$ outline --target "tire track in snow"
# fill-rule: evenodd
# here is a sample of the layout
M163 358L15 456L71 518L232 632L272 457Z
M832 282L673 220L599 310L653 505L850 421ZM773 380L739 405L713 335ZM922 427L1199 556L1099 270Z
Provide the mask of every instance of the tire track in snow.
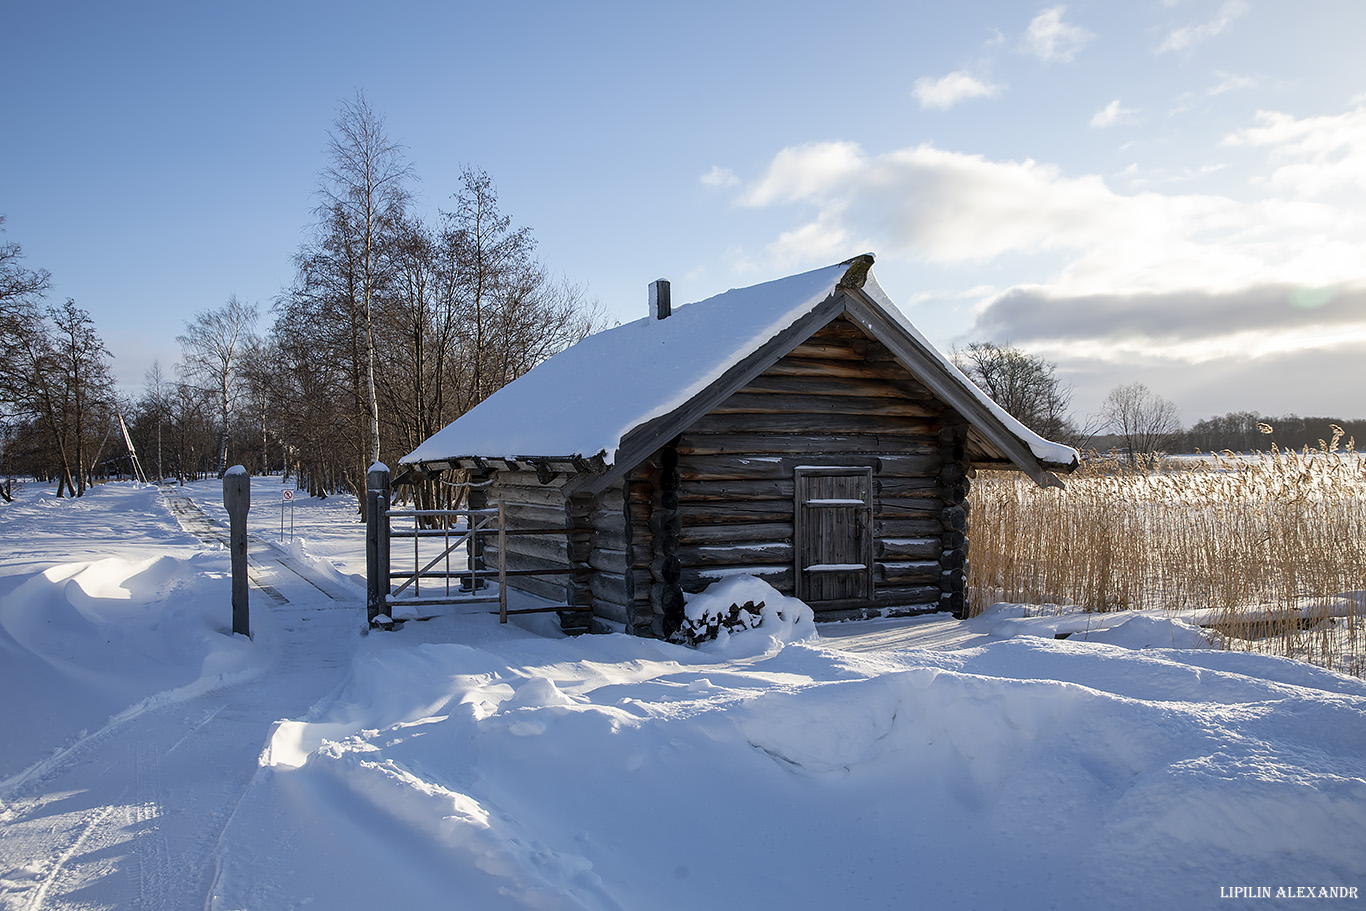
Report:
M353 601L356 595L341 589L289 555L280 551L257 535L248 534L248 540L265 549L265 553L248 554L248 573L250 582L278 603L288 603L289 599L261 577L263 573L277 574L281 570L305 582L332 601ZM207 544L229 545L228 532L208 516L192 499L180 492L163 490L162 494L168 508L184 530Z

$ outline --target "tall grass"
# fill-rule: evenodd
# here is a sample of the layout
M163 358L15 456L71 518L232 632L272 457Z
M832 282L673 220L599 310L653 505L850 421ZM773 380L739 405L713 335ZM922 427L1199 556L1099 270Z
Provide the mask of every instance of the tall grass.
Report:
M1332 441L1301 451L1272 450L1250 456L1225 454L1128 466L1115 459L1091 458L1066 481L1066 490L1042 489L1016 473L979 472L971 493L970 608L975 612L996 601L1077 605L1089 611L1153 608L1194 612L1195 620L1219 633L1225 646L1279 654L1366 676L1366 458L1350 443L1343 449L1337 432Z

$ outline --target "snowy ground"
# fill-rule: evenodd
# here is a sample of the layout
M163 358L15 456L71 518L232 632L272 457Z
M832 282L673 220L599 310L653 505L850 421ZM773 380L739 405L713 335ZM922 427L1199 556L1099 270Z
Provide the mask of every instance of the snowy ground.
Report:
M387 633L363 635L362 531L346 498L296 501L294 542L279 543L279 479L253 480L252 640L232 637L219 482L172 490L114 483L70 503L30 484L0 516L0 909L587 908L1045 908L1363 906L1366 890L1366 682L1285 660L1210 649L1190 626L1142 614L1106 618L1103 629L1003 606L965 625L941 618L816 627L793 615L696 650L617 635L562 639L544 616L505 626L475 608Z

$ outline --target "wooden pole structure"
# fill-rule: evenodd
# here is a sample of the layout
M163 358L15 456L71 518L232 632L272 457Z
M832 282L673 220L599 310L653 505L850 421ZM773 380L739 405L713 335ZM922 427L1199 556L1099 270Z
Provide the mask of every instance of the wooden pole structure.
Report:
M228 469L223 476L224 504L230 519L229 549L231 554L232 594L232 630L234 635L239 634L250 637L247 562L247 540L246 519L250 506L250 477L243 466L237 465Z
M374 627L379 616L388 614L387 598L390 590L390 560L388 530L388 517L390 476L389 469L383 463L375 462L367 472L367 522L366 545L367 577L367 619L369 626Z
M499 599L500 623L506 624L508 615L507 599L506 550L506 525L503 500L499 500L497 505L498 513L498 522L499 590L498 595Z

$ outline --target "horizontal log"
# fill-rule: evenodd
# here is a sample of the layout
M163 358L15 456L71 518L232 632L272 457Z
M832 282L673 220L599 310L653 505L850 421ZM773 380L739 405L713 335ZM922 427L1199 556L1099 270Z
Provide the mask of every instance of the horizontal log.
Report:
M932 477L942 470L943 461L939 451L932 452L892 453L879 456L877 475L883 478L900 477L909 478Z
M627 555L624 550L608 549L594 547L589 554L588 564L595 569L613 572L623 572L627 565Z
M793 591L794 570L791 565L783 566L751 565L702 568L684 568L680 582L681 587L688 592L698 593L715 582L741 574L752 575L761 579L782 593L789 594Z
M814 337L799 344L786 357L821 358L862 361L867 353L868 344L852 338Z
M887 498L874 501L874 519L925 519L942 516L943 508L942 502L933 498Z
M685 524L679 535L680 550L686 545L707 545L752 542L779 541L784 540L790 543L793 535L793 526L789 516L789 521L723 525L691 525Z
M874 551L876 559L937 559L943 550L942 541L939 537L927 536L914 538L877 538L874 542Z
M849 338L871 340L869 336L853 322L841 316L825 325L812 334L813 338Z
M701 480L759 480L791 478L794 462L779 456L759 457L750 457L727 455L680 455L678 470L683 483Z
M874 414L816 412L808 413L719 413L714 411L698 419L689 429L689 434L791 434L809 436L856 434L893 434L903 436L922 437L936 445L940 426L937 419Z
M588 522L594 531L614 531L619 533L624 532L627 521L627 516L624 507L619 506L615 511L595 511L588 518Z
M679 439L679 455L783 455L820 454L798 464L819 464L820 460L835 454L891 455L924 454L938 456L939 450L937 442L917 435L897 434L843 434L835 435L799 434L697 433L687 432Z
M517 577L508 580L509 588L524 592L549 600L564 603L567 585L562 581L553 581L549 578L537 577Z
M816 378L833 376L863 378L879 378L888 371L885 365L872 366L862 361L856 362L825 358L794 357L789 355L776 362L764 372L769 375L812 377Z
M566 500L563 490L553 487L530 487L506 485L496 485L489 490L489 498L491 505L499 501L509 504L524 504L557 508L563 513Z
M568 542L564 537L555 538L547 536L515 536L505 538L509 560L519 557L527 557L569 563ZM494 539L488 539L485 546L485 560L491 565L496 556L497 546Z
M593 599L592 606L594 615L615 623L627 624L627 605L619 604L603 598Z
M563 570L572 568L572 564L566 560L559 558L549 558L535 555L514 553L510 549L507 555L506 568L511 571L540 570ZM491 547L485 551L485 568L496 570L498 557L496 548Z
M938 586L930 585L889 586L881 584L875 588L872 599L850 598L811 603L816 612L851 609L855 610L872 608L882 610L904 607L923 608L927 606L938 607L942 593Z
M680 503L691 503L738 500L778 500L793 501L795 482L789 477L758 480L687 480L679 490Z
M930 519L900 518L886 518L874 520L874 538L906 538L929 537L942 534L943 530L942 522L938 518Z
M593 499L595 509L601 511L613 511L620 512L623 508L625 501L625 483L623 482L600 491Z
M541 484L539 476L535 470L504 470L500 469L496 473L490 488L496 488L500 486L516 486L528 488L557 489L563 487L568 479L562 474L548 484Z
M790 500L754 500L750 501L730 501L710 503L682 503L677 511L683 522L684 527L706 525L745 524L790 521L794 507Z
M888 376L864 377L847 377L835 376L823 377L818 383L809 377L762 374L738 390L736 394L773 395L795 394L819 397L828 401L833 397L856 397L886 399L920 404L942 412L945 406L923 386L918 389L902 381L899 376L889 372Z
M878 496L892 498L910 498L939 499L941 486L936 477L896 478L879 477L875 481L875 486Z
M886 583L890 585L937 585L943 570L938 561L910 561L906 562L882 562L875 564L875 580L880 583Z
M556 506L514 503L505 503L504 508L504 516L507 527L512 528L533 526L540 527L566 527L568 518L563 504Z
M628 537L625 530L603 529L594 529L590 538L593 545L598 547L625 550L628 546ZM649 540L643 528L637 535L644 540ZM633 536L637 534L633 531Z
M742 391L732 395L710 412L710 414L784 414L831 415L832 410L840 414L938 419L943 409L924 403L898 397L845 396L835 402L827 395L805 393L799 394L776 394L750 393Z
M827 608L814 611L814 619L818 622L844 622L913 616L936 613L942 609L938 603L931 604L899 606L840 608Z
M683 565L693 567L758 564L791 566L794 562L792 541L772 541L766 542L680 546L678 556Z
M623 605L629 603L630 599L627 589L626 577L622 574L603 572L599 571L592 574L590 582L590 591L594 601L603 600Z

